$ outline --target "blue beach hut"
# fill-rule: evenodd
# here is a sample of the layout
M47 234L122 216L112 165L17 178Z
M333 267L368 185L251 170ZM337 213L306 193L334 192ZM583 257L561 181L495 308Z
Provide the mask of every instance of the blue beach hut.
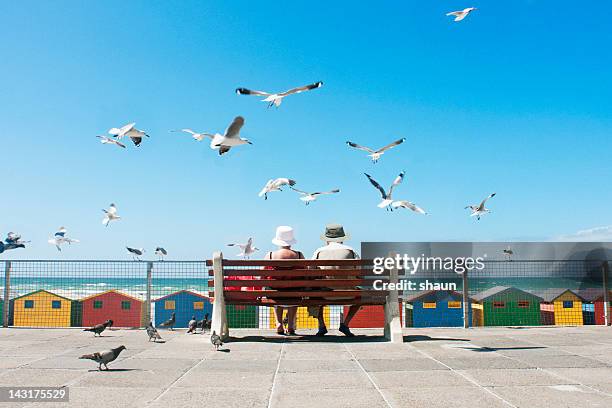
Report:
M198 321L202 319L207 312L210 319L212 316L212 305L211 301L208 297L186 290L181 290L154 300L155 324L157 326L171 317L172 313L175 313L176 322L175 327L180 328L184 328L188 327L188 323L194 315Z
M450 290L441 290L439 291L428 291L415 294L404 300L412 305L412 327L463 327L463 301L462 294L458 292ZM468 310L469 321L471 321L471 306Z

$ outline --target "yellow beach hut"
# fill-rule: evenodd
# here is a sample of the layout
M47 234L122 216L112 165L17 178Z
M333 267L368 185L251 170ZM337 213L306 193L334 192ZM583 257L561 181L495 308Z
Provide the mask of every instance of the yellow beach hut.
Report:
M12 306L13 326L39 327L71 327L71 316L72 300L44 290L39 290L15 298L11 300Z
M582 311L583 298L581 297L571 290L567 289L561 289L557 291L552 291L545 293L543 297L546 302L553 305L554 317L554 325L583 325L583 309Z

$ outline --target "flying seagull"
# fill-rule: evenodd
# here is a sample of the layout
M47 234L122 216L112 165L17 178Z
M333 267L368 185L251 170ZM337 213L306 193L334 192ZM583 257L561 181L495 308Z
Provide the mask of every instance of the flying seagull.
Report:
M6 237L4 243L0 241L0 254L7 250L10 250L20 248L25 248L25 244L31 241L24 241L21 239L21 235L13 232L9 232Z
M167 251L162 247L157 247L154 252L159 258L159 259L163 261L164 257L167 255Z
M237 88L236 93L240 95L248 95L265 96L264 102L268 102L268 107L274 106L278 107L281 105L283 98L289 95L296 94L306 91L309 91L321 87L324 83L320 81L313 84L308 85L291 89L284 92L278 93L270 93L262 91L251 90L244 88Z
M233 147L245 144L253 144L249 140L240 137L240 131L243 126L245 121L243 117L237 116L228 127L223 135L217 133L213 135L207 135L212 138L210 145L211 149L219 149L219 155L222 155L227 152Z
M196 329L197 325L197 321L194 315L188 323L188 329L186 333L188 334L190 333L195 334Z
M137 148L140 146L143 137L149 137L149 135L144 131L135 128L136 123L130 123L120 128L113 128L109 129L108 133L120 140L124 137L129 137Z
M480 217L486 214L492 212L484 206L487 200L495 196L496 194L497 193L492 193L486 198L478 205L469 205L464 208L466 209L470 208L471 212L470 216L472 217L476 216L479 221Z
M154 342L157 342L157 340L162 340L162 339L156 328L153 325L151 320L146 328L147 334L150 342L152 338Z
M83 331L93 332L95 338L96 333L99 337L103 331L107 328L112 326L114 322L112 322L114 321L110 319L103 322L105 323L98 324L90 328L84 329Z
M338 189L334 189L329 191L323 192L312 192L312 193L299 190L293 187L291 187L291 189L297 192L301 195L300 200L304 201L306 205L310 205L310 202L314 201L321 195L325 195L338 193L341 191Z
M207 137L211 137L211 135L206 133L198 133L188 128L183 128L185 129L175 130L170 131L173 132L178 132L178 131L187 133L192 135L192 138L198 142L203 140Z
M413 211L414 212L425 215L429 214L424 210L413 203L409 201L405 200L398 200L391 203L391 207L396 209L399 208L405 208Z
M143 248L134 248L128 247L126 246L127 251L131 253L133 257L134 261L135 260L141 261L140 256L142 256L145 251Z
M117 213L117 209L114 203L111 203L108 210L102 210L105 214L104 219L103 217L102 225L103 223L107 228L111 221L119 220L121 218Z
M104 144L113 144L117 146L122 148L126 148L126 146L122 143L114 139L104 136L95 136L100 139L101 139L101 143Z
M455 17L454 21L456 22L461 21L467 17L472 11L476 10L477 9L473 7L469 7L459 11L455 11L447 13L446 16L453 16Z
M211 335L210 340L213 345L214 346L216 351L219 351L219 347L223 345L223 344L219 335L218 336L214 330Z
M385 208L392 211L394 207L390 207L393 202L392 195L394 188L402 182L405 174L403 170L394 180L389 189L387 193L382 186L368 174L364 173L372 185L380 191L382 197L382 201L378 205L379 208Z
M250 237L247 242L246 244L241 244L231 243L226 245L229 246L238 246L242 251L241 253L237 254L237 256L242 257L248 260L249 256L259 249L253 246L253 239L254 238Z
M259 197L263 196L266 201L267 199L267 194L271 192L278 191L282 191L282 187L286 185L290 186L290 187L295 185L297 181L287 178L278 178L274 179L270 179L259 193Z
M513 260L511 259L514 254L514 253L510 246L506 247L508 248L502 250L502 251L506 257L508 261L509 261Z
M80 241L76 239L73 239L66 237L66 231L65 227L61 226L59 229L54 235L55 236L47 241L51 244L55 245L58 251L61 251L61 245L66 243L70 245L70 244L75 243L79 243Z
M403 143L406 139L402 138L377 150L374 150L368 147L362 146L350 141L346 141L347 145L356 149L362 150L371 154L367 155L372 159L373 163L377 163L377 162L384 153L386 151L398 145Z
M115 360L124 349L125 351L126 347L122 345L118 347L105 351L82 355L79 359L89 359L94 361L99 364L98 370L101 370L101 366L104 365L107 371L108 369L107 364Z
M170 329L168 330L173 330L173 327L176 321L175 316L175 312L172 312L170 319L167 320L158 325L161 327L167 327Z

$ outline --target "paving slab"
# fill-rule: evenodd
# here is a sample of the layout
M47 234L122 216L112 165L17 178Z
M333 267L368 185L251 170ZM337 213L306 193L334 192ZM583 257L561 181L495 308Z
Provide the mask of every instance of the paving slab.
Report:
M469 386L473 385L469 381L457 373L449 370L432 370L428 371L381 371L369 372L370 377L379 388L399 388L444 387Z
M312 389L308 392L292 389L275 390L271 403L271 407L278 408L290 407L293 408L319 408L323 407L346 408L388 408L388 405L380 394L374 388L362 390L358 393L353 389Z
M403 387L397 388L383 389L382 392L393 407L428 408L447 408L451 407L456 408L508 408L508 405L501 400L481 389L475 386L458 386L454 387L416 388Z
M599 393L592 390L586 387L577 385L553 385L551 386L526 386L504 387L496 387L494 391L508 401L520 407L540 408L561 407L596 407L607 408L612 406L612 396Z

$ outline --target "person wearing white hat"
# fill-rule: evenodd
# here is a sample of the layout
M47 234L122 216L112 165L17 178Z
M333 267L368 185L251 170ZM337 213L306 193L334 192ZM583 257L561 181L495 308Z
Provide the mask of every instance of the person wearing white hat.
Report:
M279 247L276 251L269 252L266 256L266 259L274 260L291 259L305 259L302 253L291 248L293 244L297 242L294 236L294 231L292 227L288 226L277 226L275 237L271 240L273 244ZM283 314L285 309L287 309L287 321L288 325L286 334L291 335L295 335L295 326L297 310L297 306L275 306L275 314L277 322L277 334L285 334L283 323ZM287 268L283 267L271 267L268 269L294 269L291 267Z

